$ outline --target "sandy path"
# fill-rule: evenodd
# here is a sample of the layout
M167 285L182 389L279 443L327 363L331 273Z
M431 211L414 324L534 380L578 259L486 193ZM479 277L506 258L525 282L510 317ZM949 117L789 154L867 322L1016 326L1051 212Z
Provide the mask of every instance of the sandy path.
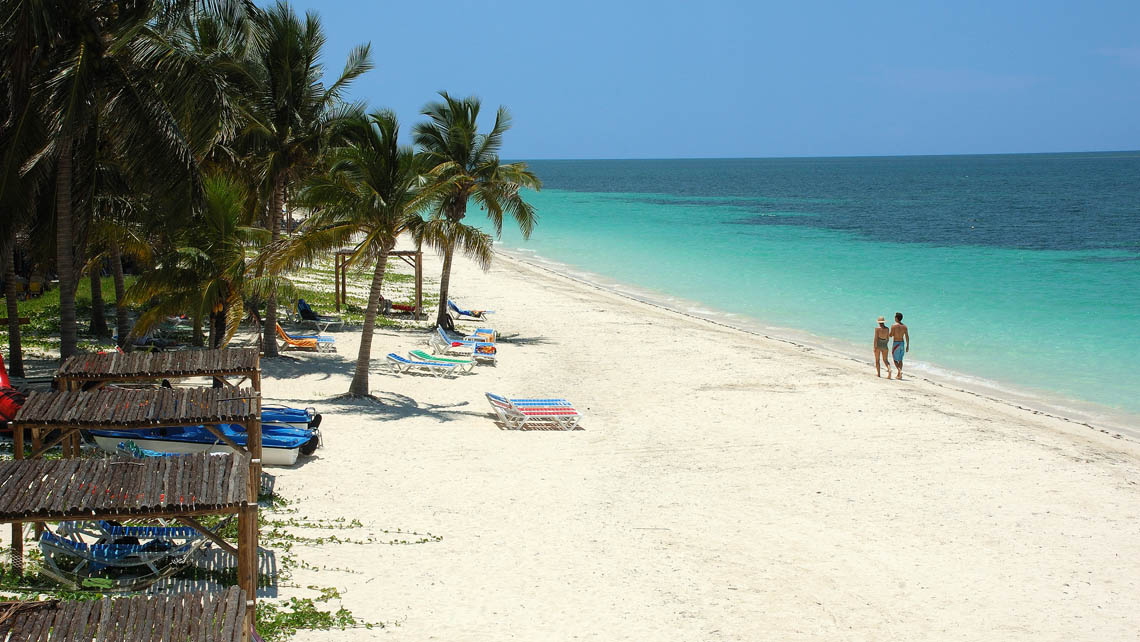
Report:
M499 364L453 380L382 373L383 354L421 346L422 333L381 330L374 341L372 390L384 403L330 400L348 387L359 337L339 332L337 355L298 355L295 361L264 362L266 400L317 406L325 415L326 448L296 469L277 469L277 487L306 518L357 518L365 524L344 534L380 542L299 548L302 559L323 570L299 569L291 584L337 586L354 614L390 627L301 634L305 640L1076 640L1135 639L1140 627L1135 601L1140 577L1140 450L1136 443L917 380L888 382L849 360L713 325L609 294L503 258L487 274L457 261L452 293L464 304L495 309L494 324L503 334ZM586 412L581 431L501 431L482 394L567 396ZM384 528L442 535L442 542L391 546ZM281 595L313 595L305 589L285 587ZM439 270L432 255L426 273Z

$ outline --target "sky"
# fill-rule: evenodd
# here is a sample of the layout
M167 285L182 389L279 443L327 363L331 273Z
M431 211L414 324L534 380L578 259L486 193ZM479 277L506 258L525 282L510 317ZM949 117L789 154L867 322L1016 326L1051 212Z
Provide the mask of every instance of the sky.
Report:
M949 154L1140 150L1140 0L876 2L794 0L782 2L572 0L395 2L386 0L293 1L295 9L317 11L328 39L324 65L338 72L353 45L371 41L374 69L355 83L349 98L395 111L405 132L420 119L420 109L442 89L455 96L478 95L488 124L498 106L507 106L514 118L500 154L507 159L686 158Z

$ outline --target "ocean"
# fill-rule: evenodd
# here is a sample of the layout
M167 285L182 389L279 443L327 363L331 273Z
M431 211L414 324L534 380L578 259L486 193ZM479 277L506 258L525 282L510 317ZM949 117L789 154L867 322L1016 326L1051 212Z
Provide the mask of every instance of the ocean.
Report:
M949 380L999 396L1041 402L1054 409L1140 418L1140 152L1068 154L761 159L529 161L530 168L545 182L541 192L525 194L538 210L539 222L528 241L507 224L497 248L630 294L728 324L786 338L814 342L866 360L871 373L871 339L876 317L903 312L913 341L904 372ZM480 222L480 212L472 207L471 222Z

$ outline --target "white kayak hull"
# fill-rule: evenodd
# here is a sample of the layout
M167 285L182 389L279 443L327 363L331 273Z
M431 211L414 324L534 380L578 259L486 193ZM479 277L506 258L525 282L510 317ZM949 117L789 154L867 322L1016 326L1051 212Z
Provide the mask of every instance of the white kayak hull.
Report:
M141 448L159 452L179 454L190 454L206 452L235 452L232 448L224 444L202 443L183 441L169 441L160 439L140 438L131 439ZM262 466L290 466L296 463L299 455L300 448L284 448L262 447ZM118 445L123 439L119 437L113 437L94 435L95 442L99 448L109 453L119 454Z

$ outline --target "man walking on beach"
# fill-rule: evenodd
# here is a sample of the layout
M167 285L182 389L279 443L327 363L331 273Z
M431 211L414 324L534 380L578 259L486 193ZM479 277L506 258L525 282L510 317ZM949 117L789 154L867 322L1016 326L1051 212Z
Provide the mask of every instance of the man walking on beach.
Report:
M890 329L890 335L893 340L892 351L892 358L895 364L897 372L896 379L902 380L902 374L903 360L906 352L909 352L909 335L907 326L902 323L903 315L900 311L895 313L895 322Z

